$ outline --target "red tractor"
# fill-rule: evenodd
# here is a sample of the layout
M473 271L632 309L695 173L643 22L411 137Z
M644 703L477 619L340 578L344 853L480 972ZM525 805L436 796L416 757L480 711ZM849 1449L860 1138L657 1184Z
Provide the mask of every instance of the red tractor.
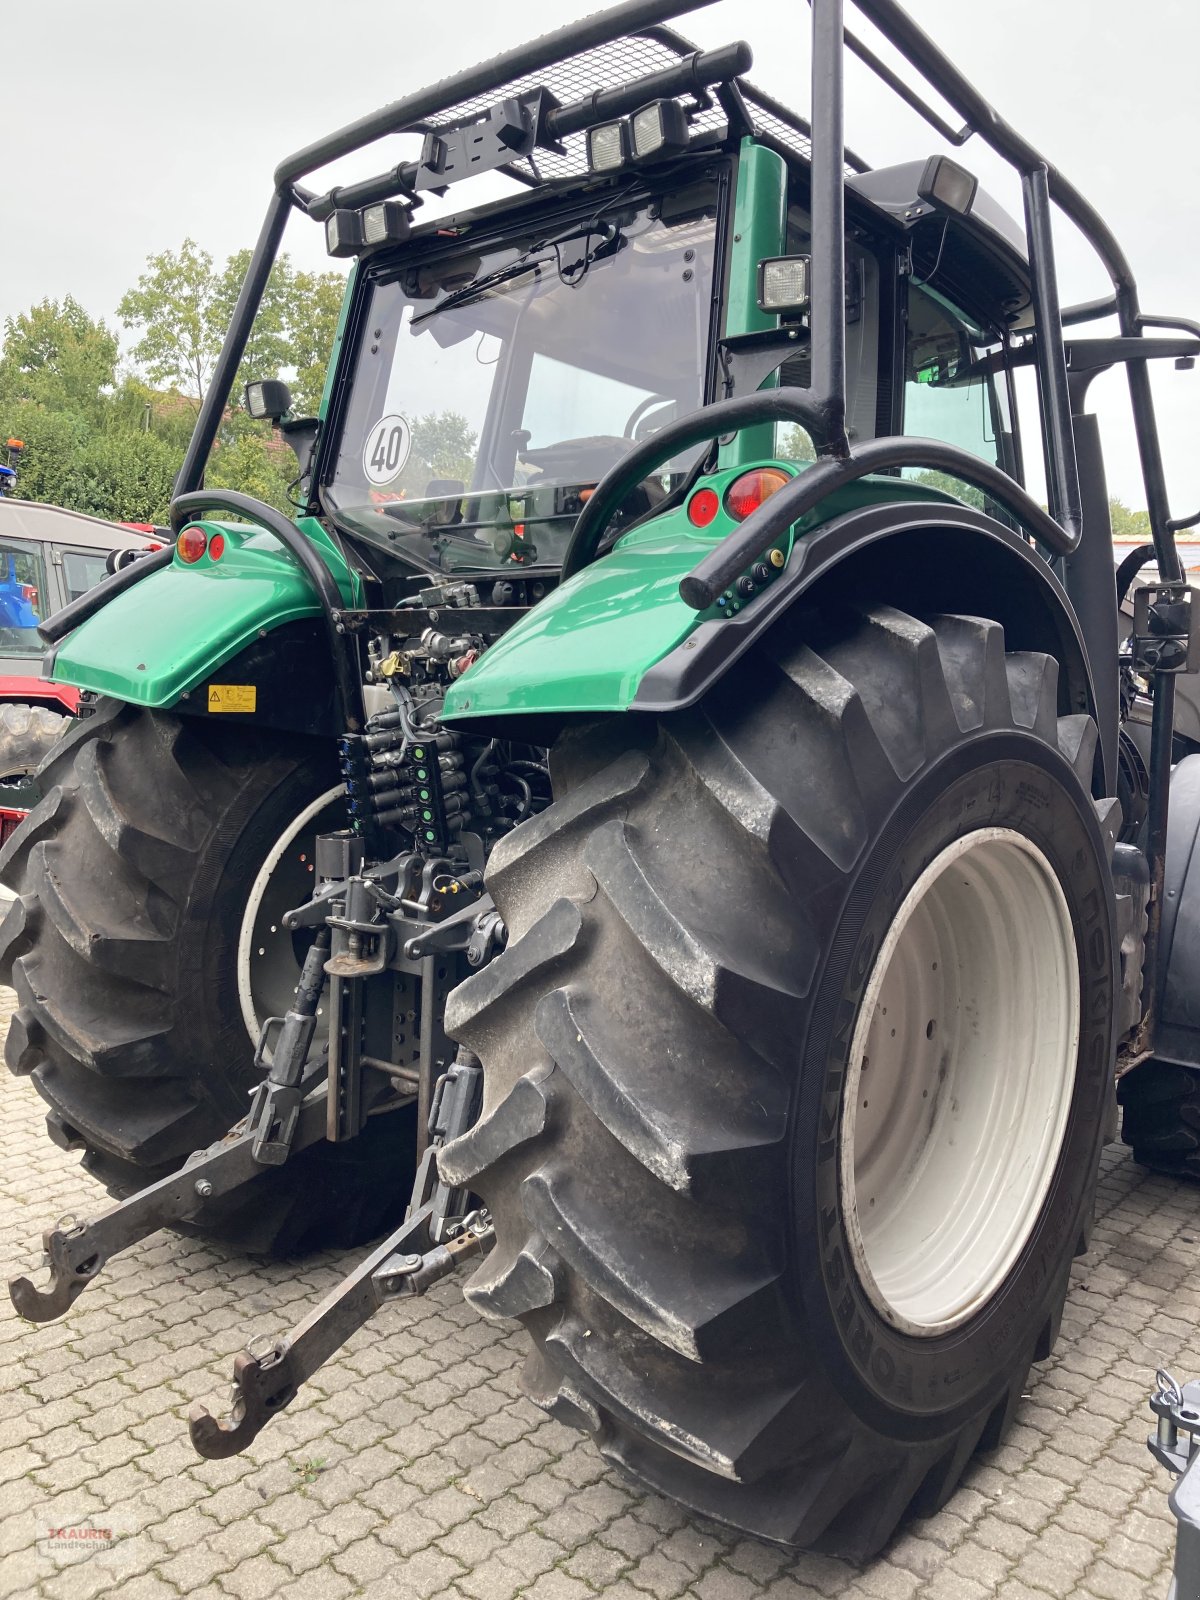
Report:
M7 465L0 465L0 844L5 840L38 798L34 772L79 709L80 691L41 676L47 647L35 631L39 622L88 590L117 566L148 547L147 534L74 511L11 498L24 445L18 439L7 440Z

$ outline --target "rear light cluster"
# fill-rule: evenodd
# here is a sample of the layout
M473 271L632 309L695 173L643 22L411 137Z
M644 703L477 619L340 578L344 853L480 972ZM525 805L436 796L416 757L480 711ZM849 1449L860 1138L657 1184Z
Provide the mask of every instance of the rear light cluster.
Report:
M789 475L778 468L754 468L740 475L726 489L723 502L726 513L737 522L743 521L771 496L790 481ZM687 505L687 516L695 527L707 527L714 521L722 503L712 488L700 488L690 498Z
M176 541L176 551L183 562L193 564L198 562L207 552L211 561L217 561L222 557L225 547L225 540L223 534L217 533L210 538L200 526L190 525L182 530Z
M750 517L773 495L791 481L791 475L780 468L760 467L744 471L728 485L722 499L711 487L700 487L687 500L687 516L694 527L703 528L710 526L722 508L730 519L739 523ZM737 614L745 604L776 578L786 564L786 554L777 545L765 551L716 601L717 612L727 618Z
M790 481L788 474L779 469L763 468L752 470L738 477L726 490L724 501L726 512L737 521L743 521L759 508L767 499Z

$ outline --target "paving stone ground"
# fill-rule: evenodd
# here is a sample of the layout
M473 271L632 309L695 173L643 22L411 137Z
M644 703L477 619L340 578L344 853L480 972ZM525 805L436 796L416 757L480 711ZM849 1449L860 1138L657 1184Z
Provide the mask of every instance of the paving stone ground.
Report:
M912 1600L1154 1600L1165 1599L1173 1540L1165 1476L1146 1454L1147 1394L1156 1364L1200 1376L1200 1283L1194 1270L1200 1231L1200 1189L1148 1177L1118 1148L1106 1154L1093 1247L1078 1264L1057 1352L1031 1374L1026 1402L1005 1445L977 1462L944 1513L905 1528L879 1560L861 1570L828 1558L791 1555L720 1530L618 1480L586 1441L546 1418L519 1395L522 1337L481 1322L448 1282L424 1300L381 1312L241 1458L205 1463L190 1451L183 1417L196 1397L217 1405L247 1332L282 1332L341 1277L354 1258L331 1253L298 1265L257 1265L203 1244L158 1234L113 1263L62 1322L30 1328L3 1301L0 1335L0 1598L171 1600L176 1596L334 1600L357 1595L398 1600L676 1600ZM0 1072L0 1268L35 1269L41 1230L64 1214L95 1211L99 1192L76 1161L48 1143L32 1087ZM90 1528L112 1536L82 1543L69 1534Z

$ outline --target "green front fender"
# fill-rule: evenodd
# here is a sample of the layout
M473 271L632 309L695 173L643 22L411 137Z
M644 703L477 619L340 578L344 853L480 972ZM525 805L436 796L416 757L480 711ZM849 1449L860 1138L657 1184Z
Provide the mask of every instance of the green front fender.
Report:
M216 561L207 552L194 564L183 563L177 552L172 563L117 596L67 637L54 655L50 673L52 680L154 708L170 707L262 635L290 621L321 615L311 584L285 548L271 535L248 524L199 522L210 539L221 535L225 547ZM314 518L299 519L299 530L310 538L332 572L347 605L360 602L359 582L324 529Z

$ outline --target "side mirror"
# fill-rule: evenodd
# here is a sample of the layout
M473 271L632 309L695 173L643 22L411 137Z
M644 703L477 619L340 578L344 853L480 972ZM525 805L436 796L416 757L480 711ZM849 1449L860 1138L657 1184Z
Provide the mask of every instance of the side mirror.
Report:
M275 424L291 410L292 398L288 385L280 379L252 381L245 386L245 404L249 415L256 420L269 420Z

